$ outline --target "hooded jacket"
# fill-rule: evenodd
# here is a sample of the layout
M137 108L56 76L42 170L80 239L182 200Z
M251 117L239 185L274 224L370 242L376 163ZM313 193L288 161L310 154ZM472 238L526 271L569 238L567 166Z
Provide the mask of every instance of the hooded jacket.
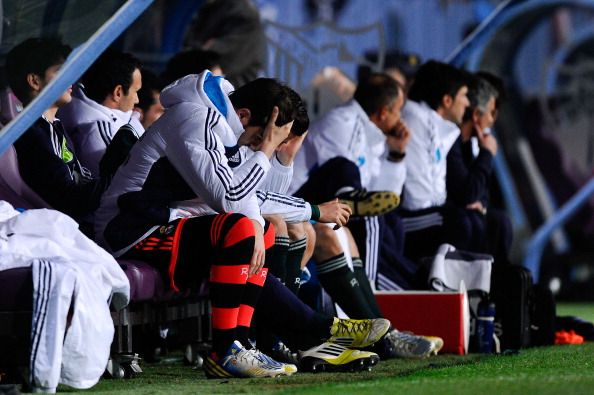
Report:
M133 116L133 111L124 112L116 109L111 109L96 102L85 95L82 85L78 84L73 86L72 101L59 109L59 116L67 132L72 139L81 164L90 170L93 176L99 176L99 163L117 131L126 124L131 124L138 138L144 131L142 124Z
M178 218L228 212L241 213L264 224L255 194L270 168L270 162L267 156L261 152L254 153L243 165L236 169L231 168L225 155L225 145L230 146L243 131L243 127L226 94L228 87L226 81L206 71L199 75L190 75L174 82L162 91L160 99L166 110L163 116L157 120L133 147L127 160L118 170L102 198L100 207L96 214L96 233L99 243L118 257L157 228Z

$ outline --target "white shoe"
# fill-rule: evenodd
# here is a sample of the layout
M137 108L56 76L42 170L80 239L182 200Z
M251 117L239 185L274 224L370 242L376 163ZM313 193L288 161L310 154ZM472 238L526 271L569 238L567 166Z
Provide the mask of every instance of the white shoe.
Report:
M211 356L207 357L204 363L204 367L205 373L208 378L229 378L233 377L246 378L274 377L282 375L290 375L297 371L297 366L289 364L282 364L276 361L255 349L247 349L238 341L234 341L227 353L216 362Z
M267 355L256 349L252 350L255 352L258 359L264 364L268 366L272 367L271 373L275 372L267 377L275 377L280 375L284 375L289 376L298 371L296 364L279 362Z

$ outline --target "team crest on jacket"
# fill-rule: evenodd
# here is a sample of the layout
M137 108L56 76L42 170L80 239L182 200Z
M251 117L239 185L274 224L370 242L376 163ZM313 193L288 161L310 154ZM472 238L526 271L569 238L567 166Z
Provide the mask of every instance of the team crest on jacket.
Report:
M163 235L169 235L174 232L175 226L173 225L164 225L159 228L159 233Z

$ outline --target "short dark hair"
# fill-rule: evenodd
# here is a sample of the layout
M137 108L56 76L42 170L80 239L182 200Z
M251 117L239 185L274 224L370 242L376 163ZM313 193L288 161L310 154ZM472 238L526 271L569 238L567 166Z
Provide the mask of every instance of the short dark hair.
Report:
M229 97L235 109L244 108L249 109L251 113L249 125L265 127L274 106L279 107L279 112L275 125L281 126L295 119L295 107L291 98L290 88L282 84L275 79L267 78L259 78L247 83L231 93Z
M47 37L48 38L31 38L27 39L16 46L7 54L6 63L6 71L8 83L13 92L24 104L31 100L31 96L32 90L27 81L27 74L33 74L44 77L46 71L51 67L63 63L71 51L70 47L62 43L60 39Z
M310 121L309 118L307 108L301 97L297 92L290 88L289 89L289 93L295 109L295 115L294 122L291 129L291 134L298 136L302 135L308 130Z
M193 49L191 50L180 52L173 56L167 63L165 69L161 75L161 77L166 84L170 84L178 79L190 74L198 74L207 69L210 69L215 66L220 66L221 56L216 52L208 50Z
M93 64L84 74L82 78L85 94L91 99L99 103L103 102L116 86L121 85L123 89L124 94L128 94L129 89L132 83L134 70L143 68L141 62L137 58L130 54L110 49L107 49Z
M136 106L145 112L149 110L150 107L156 103L156 100L154 96L155 92L159 93L163 89L164 85L162 81L156 74L151 71L147 69L143 69L142 74L142 86L138 93L139 102Z
M372 73L366 78L359 82L359 83L354 94L354 98L364 110L367 115L371 115L381 110L382 107L389 105L401 94L401 89L396 81L388 75L383 73Z
M468 84L467 73L455 67L448 64L431 60L422 65L419 69L416 75L408 93L408 98L414 101L427 103L432 109L436 110L442 103L443 97L448 95L454 98L460 89Z

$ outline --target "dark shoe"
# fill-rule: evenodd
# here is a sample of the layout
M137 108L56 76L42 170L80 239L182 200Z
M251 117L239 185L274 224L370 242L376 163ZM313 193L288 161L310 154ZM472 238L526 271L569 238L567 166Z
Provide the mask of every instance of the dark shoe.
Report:
M271 351L269 355L275 360L282 363L286 363L291 364L298 365L299 361L298 354L292 351L281 341L277 341L273 346Z
M382 359L393 358L425 358L431 355L436 355L439 350L443 347L443 340L438 337L428 337L420 336L409 333L403 332L393 329L382 339L384 348L383 353L379 353Z
M352 211L352 216L378 216L389 212L395 209L399 205L400 199L396 193L387 191L376 191L354 190L337 195L337 197L341 202L350 206Z

